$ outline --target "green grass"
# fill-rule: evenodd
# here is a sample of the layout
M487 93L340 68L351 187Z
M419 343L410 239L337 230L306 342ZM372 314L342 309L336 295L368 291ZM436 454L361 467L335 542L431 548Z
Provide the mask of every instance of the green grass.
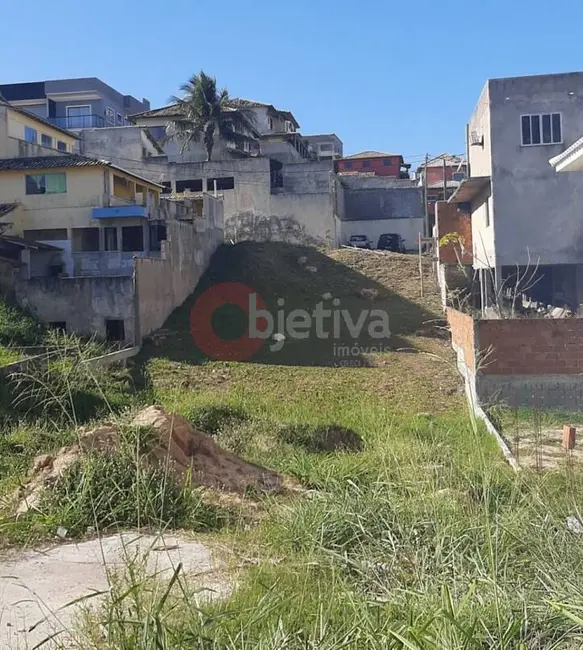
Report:
M418 300L414 259L400 256L377 257L356 252L333 252L330 257L307 249L244 245L222 254L205 279L254 279L268 298L291 291L290 304L307 304L327 288L353 296L359 287L376 286L385 304L394 308L398 344L367 367L330 367L329 348L316 355L312 365L298 346L274 359L264 355L247 363L203 362L189 337L188 315L192 300L170 317L167 327L173 333L162 342L148 344L122 391L110 372L93 383L118 398L88 406L83 418L102 415L105 403L114 412L142 403L159 403L208 431L224 446L254 462L296 478L306 490L302 494L264 497L249 493L226 512L213 506L206 491L186 495L180 485L164 493L162 477L141 476L133 455L122 459L92 458L65 476L50 500L43 520L31 515L17 534L41 537L63 521L79 536L96 516L101 527L114 528L120 523L181 526L194 531L213 530L212 541L222 547L226 572L243 557L249 560L235 571L236 589L230 598L214 603L200 601L196 580L176 572L173 585L131 577L114 583L110 597L86 624L82 647L100 650L146 648L330 650L371 648L467 650L581 648L583 627L578 617L583 606L583 545L564 523L567 517L578 513L583 495L583 475L574 471L515 474L504 461L493 438L468 415L447 340L423 326L427 320L440 319L435 293ZM3 439L0 456L12 483L21 477L34 453L56 447L75 436L75 417L61 424L13 422ZM319 435L333 427L346 429L363 442L351 450L327 451ZM296 257L304 253L326 273L310 280L299 277ZM70 395L71 382L64 383L64 393Z

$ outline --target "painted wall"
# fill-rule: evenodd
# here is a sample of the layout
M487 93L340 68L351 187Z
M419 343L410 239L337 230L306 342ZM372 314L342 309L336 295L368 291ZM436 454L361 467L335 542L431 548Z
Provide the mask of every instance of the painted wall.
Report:
M106 330L105 319L123 319L127 342L133 342L135 333L134 296L134 282L132 277L105 277L101 278L38 278L30 280L15 280L16 299L20 305L29 309L42 322L66 322L68 331L88 336L95 335L105 339Z
M549 165L548 160L565 150L583 135L583 72L576 73L493 80L489 82L491 116L493 212L496 246L496 265L528 264L529 253L531 260L539 260L541 265L577 263L583 262L583 223L580 206L583 202L583 173L558 173ZM563 144L528 146L521 146L521 115L526 114L561 112Z
M388 176L398 178L400 177L400 170L403 160L401 156L388 156L384 158L371 158L343 159L336 161L337 169L338 172L350 172L373 173L379 176Z
M24 140L25 136L25 127L29 127L37 130L37 144L41 146L41 135L46 135L52 138L53 142L53 149L57 149L57 142L60 141L66 144L69 152L74 150L77 140L74 138L62 132L17 111L8 109L8 135L13 138ZM48 148L42 147L43 151ZM45 153L41 155L49 155Z
M493 219L493 203L491 191L486 191L472 203L472 235L474 264L475 268L496 267L496 225ZM492 140L490 102L490 86L488 82L484 88L468 124L468 133L475 132L478 139L483 137L483 146L476 145L469 146L470 176L475 177L492 177L493 166L492 153ZM492 178L492 188L497 180Z

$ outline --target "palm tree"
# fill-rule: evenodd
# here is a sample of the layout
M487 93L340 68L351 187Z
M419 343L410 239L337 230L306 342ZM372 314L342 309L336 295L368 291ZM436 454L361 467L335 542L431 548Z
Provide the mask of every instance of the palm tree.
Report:
M253 124L254 119L252 113L232 106L227 89L217 90L216 79L207 75L202 71L190 78L187 82L180 87L183 97L172 96L170 101L176 105L181 116L170 123L168 131L171 137L182 142L181 153L185 151L192 142L198 144L202 139L207 153L207 161L211 161L213 148L217 138L222 138L225 142L238 144L252 141L253 138L245 134Z

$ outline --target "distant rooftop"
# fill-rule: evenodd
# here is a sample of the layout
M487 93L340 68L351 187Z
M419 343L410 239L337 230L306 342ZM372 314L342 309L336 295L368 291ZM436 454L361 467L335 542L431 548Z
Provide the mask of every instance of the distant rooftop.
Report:
M381 158L395 156L400 156L401 154L387 152L371 151L363 151L358 153L349 155L343 158L349 159L366 158Z

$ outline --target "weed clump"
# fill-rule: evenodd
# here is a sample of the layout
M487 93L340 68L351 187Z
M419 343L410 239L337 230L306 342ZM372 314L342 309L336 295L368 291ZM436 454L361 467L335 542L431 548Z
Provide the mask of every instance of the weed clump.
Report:
M278 437L281 442L297 446L308 452L317 453L327 453L336 451L355 452L362 451L364 446L363 441L359 434L352 430L345 427L334 425L316 426L304 424L283 425L278 432Z

